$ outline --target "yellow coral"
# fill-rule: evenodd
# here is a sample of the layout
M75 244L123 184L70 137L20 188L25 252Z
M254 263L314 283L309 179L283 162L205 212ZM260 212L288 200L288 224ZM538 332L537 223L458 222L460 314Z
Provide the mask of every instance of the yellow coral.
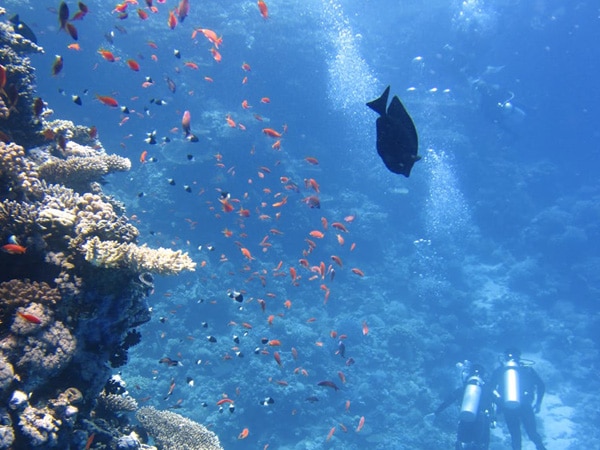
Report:
M184 270L194 271L196 266L187 253L164 248L152 249L145 245L139 246L132 243L120 243L116 241L101 241L98 237L94 237L83 244L86 260L96 266L107 268L126 268L136 272L148 272L165 275L176 274Z

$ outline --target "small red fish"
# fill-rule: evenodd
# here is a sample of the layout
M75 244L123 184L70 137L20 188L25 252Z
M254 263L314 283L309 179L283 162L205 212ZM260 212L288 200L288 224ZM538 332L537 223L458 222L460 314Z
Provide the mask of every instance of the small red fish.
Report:
M282 134L271 128L265 128L261 131L268 136L275 138L279 138L283 135Z
M189 0L181 0L177 9L178 17L180 23L182 23L189 13L190 6L189 4Z
M365 276L364 275L364 272L361 270L357 268L352 268L351 271L355 274L361 277Z
M141 20L147 20L149 16L147 12L140 8L138 8L137 11L138 15Z
M108 106L113 107L118 107L118 101L113 98L109 96L103 96L96 94L96 98L102 103Z
M247 438L249 434L249 430L248 428L244 428L240 434L238 436L238 440L241 440Z
M188 137L191 133L191 116L190 112L187 110L185 110L182 119L182 129L184 132L186 137Z
M140 70L140 66L139 65L136 61L132 59L128 59L126 62L128 66L131 70L136 71L136 72Z
M356 429L356 432L360 432L364 425L365 421L365 417L363 416L360 417L359 423Z
M114 62L117 60L116 59L111 51L103 49L99 49L98 52L104 59L110 62Z
M20 245L16 244L7 244L3 246L2 245L1 250L6 253L15 255L16 254L25 254L26 252L26 248Z
M176 27L177 23L177 18L175 15L173 10L171 11L169 11L168 24L169 28L172 30Z
M40 324L42 323L41 319L34 315L26 313L17 312L17 315L23 319L30 323L36 324Z
M257 4L261 15L263 18L263 19L267 20L268 18L268 8L266 4L263 0L258 0Z

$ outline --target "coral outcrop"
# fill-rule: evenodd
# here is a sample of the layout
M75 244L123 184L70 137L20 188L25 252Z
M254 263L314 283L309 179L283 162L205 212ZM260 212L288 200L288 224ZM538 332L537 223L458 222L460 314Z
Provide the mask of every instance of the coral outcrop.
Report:
M87 441L103 448L144 448L122 415L137 409L137 402L124 391L104 388L111 376L111 368L127 363L127 349L140 342L141 335L135 328L151 319L146 297L152 292L152 274L176 274L185 270L194 270L195 264L186 253L138 244L139 232L126 216L124 205L102 191L102 180L111 173L130 170L129 159L104 151L93 130L62 120L48 120L54 112L39 98L35 99L34 70L26 54L34 52L43 52L42 48L15 32L12 24L0 21L0 67L6 78L0 97L0 448L84 448ZM196 425L193 436L205 436ZM0 17L6 13L0 7Z
M138 410L136 417L146 430L154 439L161 449L166 450L218 450L222 449L219 439L215 434L202 425L170 411L161 411L151 407L143 407Z
M175 274L185 270L194 270L196 265L187 254L181 252L163 248L153 249L146 246L147 245L138 246L132 243L120 243L116 241L106 241L102 242L97 236L84 243L83 247L86 251L85 255L85 259L96 266L107 268L125 268L137 272L149 272L166 275Z

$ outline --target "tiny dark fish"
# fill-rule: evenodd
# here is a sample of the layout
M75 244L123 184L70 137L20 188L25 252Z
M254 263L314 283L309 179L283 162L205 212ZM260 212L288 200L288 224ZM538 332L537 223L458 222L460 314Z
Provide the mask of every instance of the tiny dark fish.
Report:
M159 364L164 364L167 366L177 366L179 365L179 361L171 359L172 358L166 357L164 357L159 360Z
M179 50L175 49L174 50L174 56L178 59L182 58L181 57L181 54Z
M213 336L209 336L208 335L207 340L212 343L216 343L217 341L217 339Z
M271 397L266 397L258 402L262 406L266 406L271 405L275 403L274 399Z
M334 382L327 380L319 382L318 381L318 386L327 387L334 389L336 391L340 390L339 389L339 388Z
M166 181L168 181L169 185L173 186L177 184L176 183L174 179L172 178L170 178Z
M82 105L82 101L80 97L77 95L72 95L72 101L76 104L80 106Z
M390 85L379 98L366 104L381 116L376 119L376 130L377 134L376 143L377 151L386 166L391 172L409 177L412 168L415 162L419 161L422 157L418 155L418 138L415 126L410 116L397 96L394 96L388 108L387 105Z
M60 4L58 13L58 17L60 26L60 29L65 29L67 22L69 18L69 10L68 5L63 0Z
M170 77L165 76L165 81L166 81L170 91L174 94L177 89L177 86L176 86L174 81L169 78Z
M44 104L43 100L39 97L34 98L33 107L33 112L36 117L40 116L44 108Z
M310 403L315 403L319 401L319 398L315 396L310 396L306 398L306 401Z
M71 37L73 40L77 41L78 39L78 32L76 27L71 23L67 23L66 26L65 26L68 33Z
M185 191L189 193L192 193L192 189L189 185L185 185L184 188Z
M55 58L54 63L53 61L51 72L53 76L57 75L62 71L63 67L63 60L62 56L56 54Z
M339 353L342 358L345 358L345 346L344 342L340 340L338 343L338 349L337 353Z
M33 43L37 44L37 37L33 32L28 25L20 21L19 14L12 16L9 20L14 26L15 32L19 34Z

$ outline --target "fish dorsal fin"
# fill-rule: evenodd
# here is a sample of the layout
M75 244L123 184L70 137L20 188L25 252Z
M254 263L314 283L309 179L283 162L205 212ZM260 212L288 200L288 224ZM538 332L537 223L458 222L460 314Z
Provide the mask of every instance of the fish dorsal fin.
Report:
M388 86L383 93L378 99L368 102L366 105L373 110L378 113L382 116L386 116L386 109L388 97L389 96L390 86Z
M397 96L394 96L391 102L387 112L389 117L399 122L405 129L409 130L412 134L416 135L416 130L413 122L403 105Z

